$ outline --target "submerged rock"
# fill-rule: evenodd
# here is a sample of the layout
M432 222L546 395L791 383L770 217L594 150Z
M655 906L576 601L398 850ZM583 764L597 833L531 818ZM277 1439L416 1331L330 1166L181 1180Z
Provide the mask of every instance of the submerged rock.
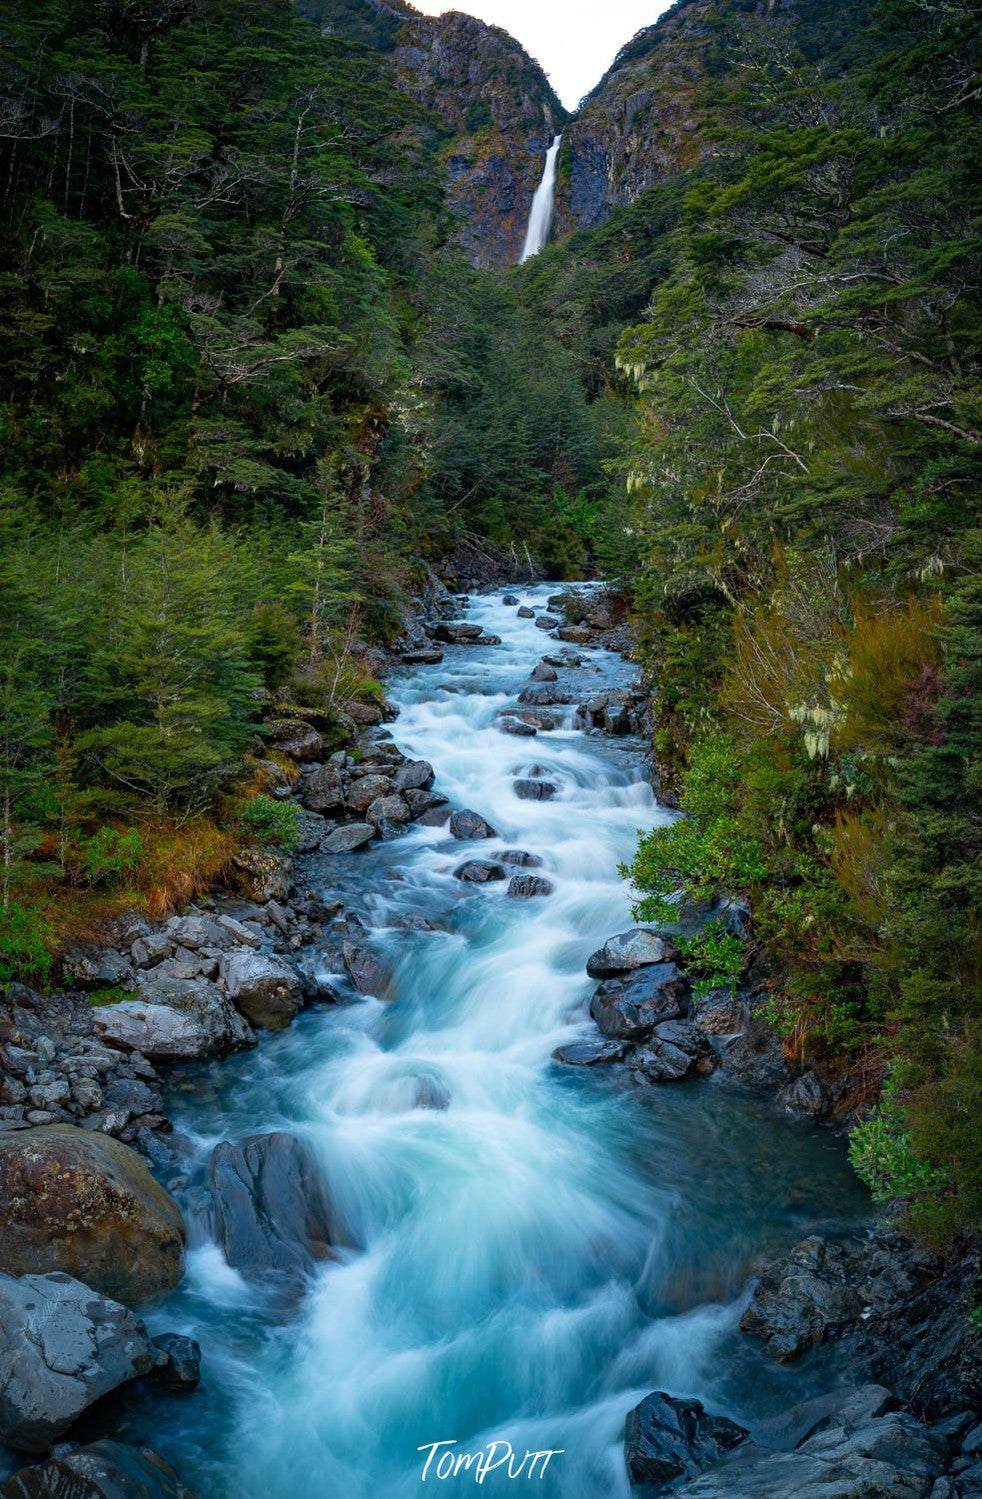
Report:
M175 1288L183 1272L184 1228L178 1205L155 1179L137 1153L111 1136L66 1125L49 1125L0 1136L0 1264L10 1272L59 1271L78 1278L99 1293L137 1304Z
M0 1499L199 1499L198 1495L185 1487L171 1466L153 1451L110 1440L103 1440L54 1457L42 1464L20 1470L0 1486Z
M121 1385L154 1369L158 1356L141 1321L123 1305L96 1295L87 1285L64 1273L30 1274L18 1278L0 1272L0 1441L21 1451L45 1452L91 1404Z
M688 1010L689 982L673 962L646 966L629 977L610 979L599 985L591 1000L590 1012L603 1035L616 1039L640 1040L651 1033L659 1023L683 1018Z
M697 1475L747 1438L747 1430L726 1418L707 1414L699 1400L674 1398L662 1392L653 1392L628 1414L625 1425L625 1458L632 1486L651 1486L651 1492L662 1492L665 1486L680 1478Z
M523 850L509 850L498 855L498 859L503 863L524 868L541 867L544 861L542 857Z
M479 814L469 809L462 809L453 813L450 819L449 830L452 836L461 841L473 841L496 838L498 835L491 825Z
M537 728L528 723L524 722L513 716L505 716L499 719L499 728L501 732L517 737L535 737L538 732Z
M333 1223L326 1191L318 1166L306 1146L289 1134L277 1132L219 1144L211 1154L208 1177L217 1213L219 1241L229 1265L251 1278L282 1279L294 1288L300 1285L317 1263L332 1257Z
M603 980L644 966L676 961L677 953L674 943L662 934L651 929L635 928L611 938L588 959L586 967L588 975Z

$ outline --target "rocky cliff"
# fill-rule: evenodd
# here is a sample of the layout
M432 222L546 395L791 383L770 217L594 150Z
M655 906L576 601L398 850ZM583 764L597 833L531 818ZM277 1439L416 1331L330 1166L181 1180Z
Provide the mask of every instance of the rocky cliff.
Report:
M386 53L401 89L414 101L432 111L443 127L442 156L450 183L450 199L461 220L461 238L473 262L481 266L514 264L522 249L532 198L541 175L547 147L567 116L543 71L508 33L455 10L436 17L424 16L402 0L300 0L301 11L325 28Z

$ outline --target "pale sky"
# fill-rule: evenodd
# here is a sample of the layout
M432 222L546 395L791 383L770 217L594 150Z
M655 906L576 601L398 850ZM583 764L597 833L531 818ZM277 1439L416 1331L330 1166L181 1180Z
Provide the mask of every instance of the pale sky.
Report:
M456 9L508 30L545 69L556 92L570 109L597 83L621 47L642 27L652 24L669 6L673 0L457 0L457 4L442 0L411 0L417 10L433 15Z

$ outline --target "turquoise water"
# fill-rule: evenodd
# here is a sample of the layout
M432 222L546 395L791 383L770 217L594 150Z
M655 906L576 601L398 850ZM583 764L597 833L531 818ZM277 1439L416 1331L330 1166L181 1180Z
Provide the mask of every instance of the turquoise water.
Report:
M199 1230L183 1288L151 1323L193 1333L204 1347L204 1384L194 1396L142 1402L127 1410L130 1433L152 1441L208 1499L397 1498L475 1488L475 1467L440 1481L435 1462L444 1451L473 1453L496 1441L526 1451L559 1454L510 1480L506 1464L490 1472L480 1491L581 1499L628 1495L621 1440L625 1412L652 1388L699 1397L714 1409L745 1419L805 1396L829 1377L821 1364L781 1371L736 1329L745 1281L759 1258L787 1247L809 1232L854 1228L868 1208L836 1138L776 1119L766 1106L725 1091L716 1080L639 1090L620 1074L570 1071L550 1060L559 1043L592 1033L584 960L605 937L630 925L630 893L618 873L640 829L665 820L644 777L640 745L584 735L570 726L528 741L501 734L494 715L522 689L537 658L555 645L493 597L473 599L469 616L503 638L501 647L451 649L443 665L416 670L394 686L396 743L437 767L437 790L486 816L502 835L497 843L461 846L437 828L312 868L313 883L328 896L339 889L373 928L368 940L396 969L395 1002L308 1011L287 1034L265 1039L257 1052L176 1076L169 1107L203 1158L216 1140L284 1127L304 1137L318 1153L349 1243L290 1314L245 1283ZM469 889L451 877L461 858L509 847L539 853L556 892L546 900L510 902L502 885ZM554 802L518 801L512 781L537 765L561 786ZM590 651L590 672L576 674L577 687L625 681L631 672L618 658ZM410 911L428 916L436 932L395 932L384 923ZM439 1449L423 1484L426 1446L455 1442ZM436 1095L447 1108L419 1107Z

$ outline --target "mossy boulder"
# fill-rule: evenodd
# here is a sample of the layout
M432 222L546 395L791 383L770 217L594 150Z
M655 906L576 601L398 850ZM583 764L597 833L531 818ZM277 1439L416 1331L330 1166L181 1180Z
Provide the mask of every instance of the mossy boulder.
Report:
M0 1265L14 1275L60 1271L77 1278L96 1291L131 1305L145 1302L172 1290L182 1277L185 1231L179 1208L132 1149L110 1136L58 1123L0 1136Z

